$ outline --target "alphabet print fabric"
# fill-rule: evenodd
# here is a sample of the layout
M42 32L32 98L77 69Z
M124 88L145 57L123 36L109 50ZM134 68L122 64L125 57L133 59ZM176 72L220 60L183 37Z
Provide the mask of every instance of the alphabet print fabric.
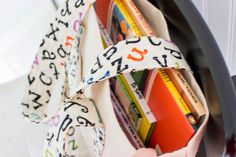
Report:
M64 5L58 9L56 18L50 24L49 30L43 39L38 52L33 62L32 69L28 77L28 86L22 104L23 110L22 114L30 120L30 121L38 123L44 121L48 117L52 116L57 110L58 106L53 107L49 110L48 106L49 106L51 98L55 96L61 100L58 102L62 102L65 97L68 97L68 92L64 92L69 90L69 86L65 86L66 84L71 85L73 84L73 78L77 78L81 77L78 71L75 75L76 70L75 67L79 67L79 65L73 65L74 63L77 64L81 61L78 53L79 49L80 38L84 31L81 26L81 23L87 11L91 6L93 2L92 0L66 0ZM54 92L56 91L63 91L61 92Z
M171 67L180 68L191 70L176 45L168 41L153 37L143 37L124 40L109 47L98 55L93 65L84 77L81 74L82 63L87 61L81 61L81 53L80 46L81 46L86 28L82 23L87 11L92 7L94 0L66 0L64 5L58 9L56 18L50 24L49 30L43 39L38 52L33 62L32 69L28 76L28 83L22 103L23 115L32 122L46 124L50 127L45 142L43 153L43 157L61 157L65 156L82 157L98 157L102 156L102 152L105 145L105 128L96 106L97 104L92 99L84 97L83 92L87 87L104 80L122 73L147 69ZM94 52L85 52L89 54Z

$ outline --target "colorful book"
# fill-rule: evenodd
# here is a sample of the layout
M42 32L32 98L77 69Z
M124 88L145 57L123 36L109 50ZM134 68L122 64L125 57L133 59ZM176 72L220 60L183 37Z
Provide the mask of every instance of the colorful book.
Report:
M131 75L127 74L123 74L118 77L118 79L121 79L129 95L132 99L141 113L142 117L142 120L140 128L138 132L142 140L145 144L146 145L149 141L154 128L155 128L156 124L156 119L150 108L147 103L142 94Z
M131 123L120 103L117 99L116 95L114 94L112 90L111 91L111 98L114 110L121 127L127 136L132 145L137 149L145 147L137 132Z
M108 25L108 32L110 36L114 43L115 43L122 40L131 38L135 37L139 37L143 35L142 34L139 28L134 21L120 0L114 0L114 2L111 2L110 17L109 15L108 21L109 21L107 25ZM147 75L147 71L141 71L132 73L132 74L137 84L140 85L143 79L143 77Z
M111 82L113 82L112 85L113 88L116 93L116 94L119 98L119 99L125 110L129 118L133 125L136 129L137 130L139 130L142 120L142 115L141 115L139 110L136 106L132 100L132 99L129 95L124 85L120 79L117 79L117 81L114 79L110 79ZM98 16L98 21L101 35L104 46L105 47L112 44L112 42L103 25Z
M179 70L175 69L165 69L165 71L168 75L174 84L176 88L180 94L183 98L186 103L193 114L196 118L199 121L202 116L206 115L206 111L203 106L203 105L199 99L186 80Z
M133 1L134 0L121 0L121 2L129 14L125 16L130 16L133 21L138 27L142 34L142 35L151 36L156 36L152 29L143 16ZM131 74L134 79L136 83L139 87L140 90L143 94L145 87L147 78L149 71L150 70L144 70L142 71L136 72L132 72Z
M150 73L150 77L148 83L147 94L145 98L152 111L154 115L157 120L157 127L155 127L151 136L148 146L154 148L158 145L160 149L163 153L170 152L177 150L187 145L187 144L198 128L196 119L192 114L188 107L181 96L178 92L173 83L165 72L164 70L155 70Z
M139 131L143 120L141 119L143 119L141 114L140 109L138 109L137 105L133 100L127 90L120 78L118 77L115 82L115 86L114 91L119 101L123 107L131 122L137 131Z
M134 37L135 35L135 30L134 32L135 29L137 34L137 27L132 19L122 4L119 0L115 0L113 5L112 6L110 17L110 21L114 21L113 22L110 26L111 27L109 30L111 38L116 42L127 38ZM139 104L140 102L132 96L133 100L141 113L143 119L141 124L140 129L138 132L142 140L146 143L147 143L150 138L152 131L155 126L156 122L154 115L152 115L152 118L148 115L145 114L151 111L150 110L143 97L143 100L145 103ZM123 83L128 82L124 80L127 80L130 84L129 80L131 79L126 78L127 76L131 78L132 78L131 74L127 74L125 75L121 75L125 77L121 79ZM122 31L122 26L129 29L130 34L124 35L121 34L124 33L124 31ZM141 73L143 73L141 72L137 73L141 79L142 78ZM131 90L130 89L129 94L131 96L133 95ZM136 36L140 36L141 32L138 32L139 35ZM131 82L134 83L134 82L135 81ZM130 28L135 28L133 29ZM135 82L137 81L136 79Z
M130 38L143 36L142 35L138 27L132 19L128 12L123 5L120 0L114 0L112 4L110 15L107 29L108 29L108 32L113 42L115 43L119 41L124 40Z
M122 2L124 6L127 10L129 14L137 25L143 35L150 36L156 36L149 24L148 24L146 20L138 9L133 1L134 0L121 0L121 2Z

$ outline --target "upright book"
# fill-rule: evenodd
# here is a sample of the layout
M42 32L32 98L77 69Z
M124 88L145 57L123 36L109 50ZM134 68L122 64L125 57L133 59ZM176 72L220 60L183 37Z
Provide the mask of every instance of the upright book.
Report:
M155 148L158 146L163 153L170 152L177 150L187 145L188 142L197 130L197 125L196 120L181 96L180 95L170 79L164 70L155 70L150 73L150 77L148 83L148 87L146 95L146 100L152 111L157 120L157 126L154 130L151 136L148 146Z
M114 0L114 1L111 6L110 13L110 17L108 21L108 26L109 34L112 40L116 42L121 40L126 39L137 36L141 36L142 35L139 29L120 0ZM138 132L143 142L147 143L150 138L152 131L155 126L156 120L154 116L147 115L147 112L151 114L150 109L147 104L143 97L143 101L139 101L138 97L134 95L135 89L134 91L132 87L130 91L129 85L134 84L134 79L129 79L132 78L131 74L124 74L126 75L121 74L123 75L117 77L117 81L121 80L121 83L123 83L128 91L129 96L131 97L134 102L134 105L137 106L137 107L140 112L142 116L142 120L139 131ZM139 72L139 78L136 77L135 82L137 82L137 78L138 79L142 78L143 72Z
M139 28L142 34L148 36L156 36L152 29L148 23L134 3L133 0L121 0L121 1L129 13L132 18Z
M176 88L190 109L191 111L198 121L201 120L199 119L205 115L206 115L206 111L204 108L202 103L201 102L184 77L181 73L180 70L176 69L167 69L165 70L168 75L174 84Z
M144 145L142 141L137 133L137 132L131 123L124 110L122 106L118 100L117 99L116 95L114 94L112 88L111 90L111 98L114 110L121 127L126 134L132 145L137 149L144 147Z
M114 43L118 42L119 41L124 40L129 38L138 37L142 36L142 34L138 27L131 17L126 9L120 0L115 0L112 2L110 13L110 15L108 19L108 25L107 29L110 36Z
M114 87L114 91L119 101L123 107L125 111L129 118L129 119L137 131L139 132L143 120L142 115L140 111L140 108L137 107L137 103L135 102L131 96L120 78L119 77L115 80L117 81L111 81L115 83L116 84L112 85ZM112 79L114 79L113 77Z
M139 37L143 35L140 30L138 26L132 18L131 16L123 4L120 0L113 0L115 1L111 1L111 5L110 12L107 25L108 25L108 32L110 36L114 43L118 42L122 40L131 38L135 37ZM132 75L138 85L141 85L141 81L142 82L144 77L147 76L147 71L140 71L132 73ZM142 86L142 89L146 88L144 87L146 86Z
M134 102L141 113L142 117L142 120L139 131L138 131L141 138L144 141L145 145L148 143L155 127L156 127L157 120L154 115L152 111L148 105L142 94L133 78L128 74L124 74L119 77L122 81L129 94L133 101Z

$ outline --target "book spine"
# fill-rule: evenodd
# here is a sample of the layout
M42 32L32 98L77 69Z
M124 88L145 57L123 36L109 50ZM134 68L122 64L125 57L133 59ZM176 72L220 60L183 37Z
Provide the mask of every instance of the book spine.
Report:
M200 117L206 114L206 111L197 96L192 89L185 79L184 77L179 70L175 69L167 69L165 70L168 75L174 84L176 88L180 94L183 98L186 103L193 114L199 121Z
M130 26L130 27L133 31L134 32L136 37L138 37L142 36L142 34L138 27L133 20L124 6L120 0L114 0L114 2L117 6L123 15Z
M126 8L128 12L132 18L138 26L143 35L152 36L156 36L152 29L143 16L132 0L121 0L121 1Z
M160 75L168 89L171 93L175 100L178 106L182 112L186 117L189 122L192 126L194 130L197 130L198 129L197 122L196 118L193 115L191 111L180 94L169 77L166 72L162 69L160 69L157 71L161 74Z
M138 108L141 113L143 119L139 130L139 135L140 135L142 140L147 144L149 140L153 130L156 124L156 119L153 114L151 110L147 104L142 94L139 90L138 87L135 82L131 75L132 74L125 74L118 76L122 81L130 96Z
M120 78L117 78L115 90L116 93L119 98L119 99L127 114L134 127L135 127L137 131L140 129L142 122L142 117L141 113L134 102L133 101L128 92L122 81L121 82Z
M113 44L112 39L111 41L110 37L107 32L99 17L97 17L97 19L99 26L100 31L103 43L104 48L105 48Z
M113 107L118 119L119 120L121 124L120 124L126 134L131 142L135 147L137 149L145 147L137 132L129 120L126 114L121 105L117 99L115 95L111 89L111 96Z

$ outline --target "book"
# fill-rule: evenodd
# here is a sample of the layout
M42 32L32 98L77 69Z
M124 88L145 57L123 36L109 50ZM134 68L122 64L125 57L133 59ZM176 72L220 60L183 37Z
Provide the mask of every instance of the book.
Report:
M138 27L120 0L114 0L114 2L111 2L110 17L109 15L107 26L108 24L108 32L110 36L114 43L115 43L122 40L131 38L135 37L139 37L143 35L142 34ZM141 85L143 78L143 77L147 75L147 71L140 71L132 73L132 75L138 85Z
M158 69L160 70L155 70L151 72L149 77L147 89L148 88L145 98L153 113L157 120L157 127L155 127L151 136L148 146L154 148L158 145L160 149L163 153L171 152L179 149L187 145L187 144L198 128L196 119L192 114L185 102L178 92L173 83L163 69Z
M132 1L134 0L121 0L122 3L127 10L129 14L132 18L135 23L136 23L142 34L142 35L151 36L156 36L156 35L149 24L143 16L142 14L136 6L136 4ZM132 72L131 74L133 78L134 78L137 85L138 85L141 92L144 93L146 82L149 71L150 70L142 70L144 71L136 72Z
M108 28L107 26L109 14L111 11L110 12L111 8L112 0L96 0L95 5L94 4L97 15L101 21L101 23L105 26L106 30Z
M122 3L127 10L130 15L135 23L136 23L142 34L148 36L156 36L152 29L148 23L134 3L133 0L121 0Z
M127 136L132 145L136 148L135 149L143 148L144 146L144 145L137 132L131 123L120 103L117 99L116 95L113 92L111 88L111 98L113 106L117 119L119 122L121 127Z
M165 71L168 75L174 84L176 88L180 94L183 98L186 103L191 111L198 121L199 121L202 116L206 115L206 111L203 106L203 105L186 80L179 70L175 69L165 69Z
M119 101L123 107L131 122L137 131L139 131L143 120L142 116L140 112L140 109L138 109L137 105L133 100L127 90L123 83L120 79L121 78L117 77L115 82L115 86L114 91Z
M132 37L134 37L136 32L136 36L140 36L141 32L139 31L137 32L138 27L136 25L124 7L120 0L115 0L114 3L111 8L110 21L110 26L109 33L112 40L116 42L125 39ZM148 112L150 112L150 109L148 106L147 104L143 105L138 101L137 100L134 96L132 97L134 91L128 90L128 88L125 89L127 89L135 104L138 108L141 113L143 119L141 123L140 130L139 128L138 133L145 144L148 143L149 138L156 123L156 119L153 115L151 119L148 115L144 115ZM128 76L132 78L131 74L122 75L120 76L124 76L121 80L120 78L122 77L118 76L117 78L122 81L125 85L126 86L125 80L127 80L126 76ZM122 32L122 27L127 28L129 33L125 34L123 30ZM142 78L143 72L135 73L140 75L138 77ZM114 22L112 24L111 20L112 21ZM143 100L145 102L144 97ZM135 82L137 81L136 79ZM143 107L145 106L146 108ZM149 108L149 109L145 109L148 108Z
M108 33L110 36L113 42L115 43L119 41L124 40L130 38L143 36L138 27L132 19L128 12L123 5L120 0L114 0L112 3L112 5L110 15L108 19L108 28L107 26Z
M113 44L113 42L107 32L107 31L99 17L97 15L97 19L98 23L101 36L103 44L103 47L106 48L111 45Z
M134 80L130 74L125 74L118 76L118 79L121 79L129 95L132 99L141 113L142 117L142 120L140 128L138 131L139 134L141 138L145 145L149 142L150 138L154 128L156 127L156 123L157 121L155 117L143 96L141 92L136 84Z
M150 1L144 0L133 0L133 1L145 19L151 27L153 31L154 33L155 31L156 36L167 40L170 41L170 37L168 29L167 23L164 16L160 10L152 4L151 3Z

